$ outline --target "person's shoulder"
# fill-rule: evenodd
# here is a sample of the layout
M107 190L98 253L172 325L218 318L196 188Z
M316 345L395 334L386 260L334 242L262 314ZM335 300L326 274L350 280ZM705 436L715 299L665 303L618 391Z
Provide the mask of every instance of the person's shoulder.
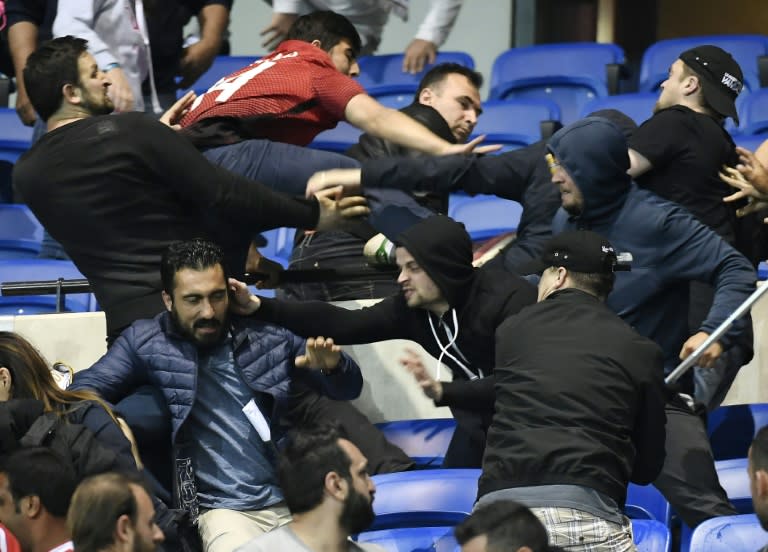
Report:
M291 534L285 525L256 537L237 548L234 552L270 552L273 550L293 550L302 551L303 549L296 546Z

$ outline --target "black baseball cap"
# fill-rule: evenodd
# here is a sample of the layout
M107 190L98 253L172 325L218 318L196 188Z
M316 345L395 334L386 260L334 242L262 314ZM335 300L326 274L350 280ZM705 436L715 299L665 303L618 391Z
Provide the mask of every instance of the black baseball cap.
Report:
M522 273L527 274L540 273L550 267L564 267L575 272L608 274L618 271L630 271L630 265L619 263L614 249L610 243L600 235L594 232L585 230L578 230L564 232L553 237L545 243L540 258L528 264Z
M743 88L744 77L740 66L728 52L714 45L701 45L683 52L679 57L687 65L700 76L704 99L711 108L724 117L731 117L737 125L739 121L735 104L735 100Z

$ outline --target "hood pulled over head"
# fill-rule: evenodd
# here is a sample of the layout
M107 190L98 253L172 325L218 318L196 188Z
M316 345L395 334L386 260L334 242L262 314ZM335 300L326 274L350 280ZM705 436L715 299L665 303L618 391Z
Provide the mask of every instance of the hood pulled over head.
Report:
M609 215L622 205L631 185L631 179L627 172L630 165L627 142L621 129L612 122L602 117L587 117L562 128L552 136L547 145L548 149L573 180L580 190L584 199L584 206L579 219L587 221L598 219Z
M395 245L405 247L419 265L429 276L440 290L452 308L460 303L466 293L474 275L472 242L463 225L444 215L437 215L422 220L399 234Z

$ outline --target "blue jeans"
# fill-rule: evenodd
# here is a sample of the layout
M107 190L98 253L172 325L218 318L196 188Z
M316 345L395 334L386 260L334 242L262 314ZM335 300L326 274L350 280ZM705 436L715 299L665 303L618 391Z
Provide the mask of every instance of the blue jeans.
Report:
M209 149L202 153L214 164L253 180L256 180L277 191L294 195L304 196L308 179L316 172L337 168L359 168L359 163L355 160L339 154L261 139L254 139Z

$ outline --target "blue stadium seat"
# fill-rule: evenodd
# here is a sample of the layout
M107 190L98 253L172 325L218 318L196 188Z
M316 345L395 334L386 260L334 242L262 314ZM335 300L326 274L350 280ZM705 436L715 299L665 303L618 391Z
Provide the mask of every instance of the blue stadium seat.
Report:
M624 51L617 45L582 42L539 45L507 50L496 58L492 68L489 99L536 98L550 99L560 106L563 124L567 124L577 119L584 105L594 98L607 96L617 82L619 66L624 63ZM615 74L616 79L609 78L609 73Z
M759 89L751 92L744 97L739 106L739 112L740 122L739 129L740 133L750 135L758 135L768 133L768 89Z
M633 540L639 552L669 552L671 547L671 535L668 527L664 524L658 521L652 520L641 520L632 519L631 521L633 532Z
M761 526L756 516L750 515L725 516L710 519L701 523L693 533L690 544L690 552L755 552L768 543L768 533Z
M655 520L668 527L670 523L671 511L670 504L658 489L652 485L647 485L643 486L630 483L628 490L625 506L625 513L630 519L647 520Z
M758 430L768 424L768 404L746 404L720 407L708 414L707 427L713 453L716 460L746 458L749 447ZM760 279L766 279L765 272ZM768 271L768 267L762 270Z
M360 542L372 543L382 547L389 552L458 552L460 548L453 535L453 527L414 527L367 531L359 534L356 540ZM668 528L659 522L651 520L632 520L634 540L639 552L669 552L671 544L671 537Z
M359 59L360 73L358 81L370 95L378 99L394 96L400 96L413 97L424 74L435 65L427 65L420 73L414 74L402 72L403 54L387 54L389 55L365 56ZM460 52L440 51L437 56L435 64L450 62L456 63L474 70L475 64L473 59L468 53Z
M84 277L71 261L43 259L21 259L17 260L0 260L0 283L28 281L39 281L63 279L83 279ZM31 314L33 310L39 313L56 311L55 295L45 295L43 296L26 296L0 297L0 308L6 314ZM95 308L95 301L91 294L68 294L65 299L65 311L72 312L89 312Z
M466 517L472 510L477 493L477 482L480 475L480 469L433 469L376 475L372 478L376 486L376 498L374 502L375 519L370 529L375 530L389 528L444 525L454 525Z
M658 90L659 86L667 77L669 68L682 52L699 45L716 45L729 52L739 64L744 75L744 84L746 89L754 91L760 88L760 83L758 65L758 58L768 54L768 37L760 35L709 35L663 40L659 41L649 47L644 53L641 64L639 80L639 91L649 92Z
M32 240L18 239L0 239L0 260L25 259L33 259L38 257L41 249L41 243Z
M763 280L768 280L768 265L765 261L761 261L758 266L757 272L758 274L758 280L765 281Z
M309 145L310 148L339 153L343 153L350 147L358 142L359 137L363 131L346 122L340 121L336 127L319 133Z
M31 145L33 129L24 125L20 120L14 108L0 108L0 161L4 161L15 165L17 160Z
M639 125L641 124L653 114L653 109L658 98L658 93L631 93L604 97L595 99L586 104L581 112L581 116L585 117L589 114L595 111L607 109L614 109L620 111L631 118Z
M453 527L417 527L413 528L401 528L363 532L358 535L356 542L376 544L388 552L460 552L460 548L453 535Z
M419 468L437 467L441 466L456 426L455 420L451 418L440 418L436 419L406 420L387 422L376 424L387 440L399 447L410 457L414 460Z
M267 241L267 245L259 248L260 253L266 257L279 262L286 268L293 248L293 242L296 230L295 228L282 227L260 233Z
M461 201L449 203L449 215L455 220L464 224L473 241L482 241L507 232L513 232L517 230L523 207L517 202L490 195L477 195Z
M483 103L483 113L479 118L471 138L486 134L485 144L501 144L505 146L504 151L529 145L542 139L541 122L546 121L560 121L560 110L557 104L549 100L543 99L511 99L507 100L489 101Z
M177 91L177 97L180 97L190 90L194 90L198 96L203 94L221 79L237 71L259 59L264 56L258 55L253 56L217 56L214 61L211 67L202 75L198 79L190 88Z
M757 150L757 149L768 137L759 135L745 135L741 134L733 136L735 144L753 152Z
M25 205L21 204L0 204L0 240L20 239L33 241L41 243L43 236L43 227L32 213L30 209Z
M751 496L749 477L747 471L747 458L733 459L716 461L715 464L720 484L726 492L729 499L739 513L750 513L754 512Z

